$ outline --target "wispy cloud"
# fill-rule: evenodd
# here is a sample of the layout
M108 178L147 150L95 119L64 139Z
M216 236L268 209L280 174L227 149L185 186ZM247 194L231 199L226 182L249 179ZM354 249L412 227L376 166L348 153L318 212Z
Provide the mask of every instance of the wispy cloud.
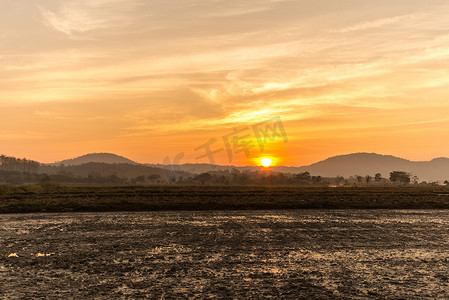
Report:
M33 114L38 117L40 118L49 119L54 119L65 120L69 119L68 117L64 116L63 115L48 111L36 110Z
M413 15L400 15L402 16L397 16L393 17L378 19L373 21L369 21L363 22L350 26L338 29L332 29L331 32L342 33L344 33L358 31L383 27L389 25L391 25L405 21L412 20L416 17Z
M245 5L241 5L214 12L213 14L207 15L208 18L227 17L231 17L240 16L257 13L269 11L272 7L273 6L269 3L265 3L265 4L260 3L259 5L252 3L251 4Z
M23 0L0 2L0 17L10 18L0 30L1 47L0 82L0 118L5 120L3 139L28 136L39 130L44 140L45 132L58 132L62 138L57 145L68 145L73 141L88 143L121 136L111 144L127 147L121 138L127 136L130 145L151 145L154 135L169 137L171 133L189 133L179 138L183 144L196 143L195 135L251 123L277 115L301 128L302 133L327 139L330 130L338 141L338 128L346 128L349 137L351 128L359 130L380 123L386 128L398 124L397 119L412 124L426 107L438 107L445 111L449 84L445 62L449 56L448 6L433 3L380 0L369 7L356 0L343 0L323 6L320 1L225 0L150 0L36 0L23 11ZM143 140L132 140L132 136L140 136ZM16 5L16 10L8 9L8 5Z
M118 0L102 0L98 1L86 0L68 0L61 3L57 9L50 10L41 5L38 5L44 22L48 27L65 34L70 35L87 32L92 30L122 26L132 19L127 13L136 5L135 1L130 1L126 7L122 1Z

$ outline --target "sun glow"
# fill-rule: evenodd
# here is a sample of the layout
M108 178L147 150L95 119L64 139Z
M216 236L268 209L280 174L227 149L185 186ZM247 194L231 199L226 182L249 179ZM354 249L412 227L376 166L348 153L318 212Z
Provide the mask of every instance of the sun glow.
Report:
M271 166L272 166L273 162L272 158L271 158L263 157L265 158L261 158L260 161L261 166L267 168Z

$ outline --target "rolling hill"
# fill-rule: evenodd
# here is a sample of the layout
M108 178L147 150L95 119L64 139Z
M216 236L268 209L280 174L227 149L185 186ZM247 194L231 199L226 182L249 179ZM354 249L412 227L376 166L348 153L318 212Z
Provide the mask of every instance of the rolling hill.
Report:
M307 171L313 174L324 176L336 176L338 175L346 177L354 175L372 175L379 173L388 178L390 172L399 170L408 172L419 177L420 180L444 180L449 178L449 158L436 158L430 161L412 161L389 155L382 155L374 153L355 153L353 154L343 155L332 157L310 165L297 168L292 168L294 172L303 172Z
M309 172L313 175L318 175L328 177L342 176L346 177L357 175L369 175L373 176L377 173L381 173L383 177L388 178L391 171L405 171L417 176L421 180L431 181L436 180L444 180L449 179L449 158L436 158L430 161L413 161L389 155L384 155L373 153L355 153L351 154L343 155L328 158L322 161L306 166L297 167L277 166L272 168L273 172L292 173ZM247 166L243 167L227 166L215 166L208 164L186 164L178 166L170 166L169 167L195 174L211 171L236 169L240 171L257 171L261 167ZM167 166L159 165L163 167Z
M436 158L430 161L413 161L389 155L384 155L373 153L351 153L353 154L342 155L331 157L319 162L307 166L295 167L278 166L272 168L273 171L287 173L292 173L309 172L313 175L318 175L328 177L342 176L347 177L357 175L369 175L373 176L377 173L381 173L383 177L388 178L390 172L399 170L408 172L419 177L420 180L444 180L449 179L449 158ZM142 165L124 157L110 153L92 153L75 158L62 161L52 165L56 166L60 165L73 166L91 163L122 164ZM240 167L230 166L218 166L207 164L187 164L179 165L147 164L146 167L160 168L185 172L193 174L221 170L229 170L236 169L240 171L257 171L261 167L249 166Z
M64 160L51 165L64 165L69 166L80 165L90 163L96 163L119 164L128 164L137 165L138 163L124 157L115 154L109 153L91 153L71 159Z

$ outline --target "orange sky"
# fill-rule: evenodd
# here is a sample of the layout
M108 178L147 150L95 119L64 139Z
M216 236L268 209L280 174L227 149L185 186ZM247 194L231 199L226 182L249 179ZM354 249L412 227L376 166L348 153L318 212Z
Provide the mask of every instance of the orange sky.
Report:
M356 152L374 152L399 156L414 160L425 160L449 154L449 4L444 1L422 1L298 0L207 1L75 0L5 0L0 3L0 153L50 162L94 152L113 152L140 162L162 163L165 157L185 152L181 163L209 161L195 158L203 153L194 150L214 137L213 149L226 149L222 137L247 126L253 147L248 156L243 152L233 153L232 162L224 150L216 154L216 163L241 165L254 164L255 157L270 156L279 158L278 165L305 165L335 155ZM280 116L289 141L278 139L268 143L264 152L258 147L250 126Z

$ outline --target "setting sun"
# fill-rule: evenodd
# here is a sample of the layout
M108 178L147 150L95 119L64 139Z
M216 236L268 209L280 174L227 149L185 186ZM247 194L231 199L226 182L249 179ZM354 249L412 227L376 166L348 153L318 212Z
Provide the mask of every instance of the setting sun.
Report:
M273 160L270 158L263 158L260 160L261 166L265 167L269 167L272 166Z

